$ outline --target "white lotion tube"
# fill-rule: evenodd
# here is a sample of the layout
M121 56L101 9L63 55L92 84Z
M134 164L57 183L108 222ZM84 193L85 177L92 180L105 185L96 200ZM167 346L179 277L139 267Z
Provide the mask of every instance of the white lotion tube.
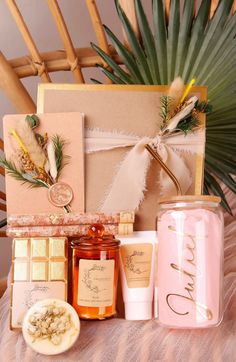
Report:
M157 231L139 231L124 237L119 236L119 240L121 241L120 254L120 265L122 290L123 298L125 305L125 319L130 320L147 320L152 319L153 315L154 275L155 253L155 246L157 242Z

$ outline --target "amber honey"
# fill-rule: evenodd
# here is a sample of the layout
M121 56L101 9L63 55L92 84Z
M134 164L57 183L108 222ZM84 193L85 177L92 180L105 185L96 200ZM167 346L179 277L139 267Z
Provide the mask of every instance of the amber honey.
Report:
M72 283L73 291L72 304L81 318L86 319L103 319L108 318L116 314L116 307L117 285L119 266L119 246L120 242L111 235L104 235L104 229L102 225L96 224L91 227L88 235L73 241L71 244L73 250Z

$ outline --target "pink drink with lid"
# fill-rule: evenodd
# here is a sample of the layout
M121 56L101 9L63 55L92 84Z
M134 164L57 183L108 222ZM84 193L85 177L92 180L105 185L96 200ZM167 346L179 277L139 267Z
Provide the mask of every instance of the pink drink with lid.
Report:
M158 291L159 299L158 308L159 322L165 326L177 328L202 328L216 326L221 322L222 316L221 310L222 282L223 228L223 217L219 207L220 198L205 196L179 197L172 201L165 202L160 205L160 209L158 221L158 239L159 243L158 252Z

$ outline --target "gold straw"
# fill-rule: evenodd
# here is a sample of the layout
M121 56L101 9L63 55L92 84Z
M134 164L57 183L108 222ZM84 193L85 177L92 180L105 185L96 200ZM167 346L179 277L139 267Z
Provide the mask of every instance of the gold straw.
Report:
M178 196L182 195L181 187L177 179L167 166L165 164L162 160L158 153L154 151L152 147L151 146L147 144L145 147L147 150L153 157L161 166L174 183L177 193Z

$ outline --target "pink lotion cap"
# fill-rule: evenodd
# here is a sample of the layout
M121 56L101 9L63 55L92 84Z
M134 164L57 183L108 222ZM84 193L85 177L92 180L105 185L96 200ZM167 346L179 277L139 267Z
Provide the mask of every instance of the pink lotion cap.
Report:
M152 302L128 302L126 303L125 304L125 319L128 320L148 320L152 319Z

